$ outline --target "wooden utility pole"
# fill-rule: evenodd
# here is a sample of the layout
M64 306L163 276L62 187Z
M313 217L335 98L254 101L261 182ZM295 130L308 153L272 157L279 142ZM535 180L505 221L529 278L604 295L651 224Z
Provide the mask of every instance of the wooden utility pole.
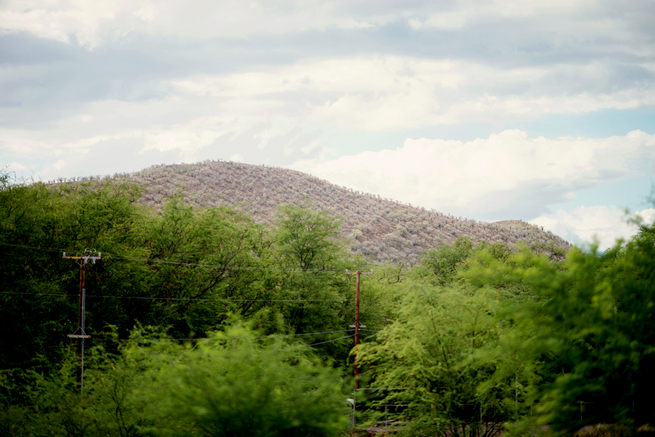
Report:
M373 272L364 272L364 273L359 270L355 272L349 272L348 270L345 272L356 275L356 288L355 311L355 321L354 325L349 325L355 329L354 336L355 347L356 348L359 343L359 332L360 328L364 327L365 329L366 325L360 325L360 279L362 274L370 274ZM354 358L354 380L355 390L359 389L359 369L357 361L356 353L356 349L355 349Z
M355 316L355 331L354 340L355 344L354 367L354 380L355 390L359 389L358 388L359 371L356 354L358 343L359 345L359 336L360 322L359 318L360 314L360 283L361 271L356 271L356 293Z
M359 369L357 361L357 347L359 343L359 329L367 326L360 324L360 290L361 274L372 274L372 271L363 273L359 270L355 272L346 271L347 274L352 274L356 275L356 288L355 311L355 321L354 325L349 325L355 329L354 335L355 349L353 354L354 378L354 389L352 401L352 424L354 428L356 424L356 413L357 391L359 388Z
M78 379L78 383L81 393L83 390L84 366L84 340L91 337L85 333L85 300L86 296L85 283L85 272L87 263L91 261L94 265L96 261L101 259L101 252L96 255L90 255L96 251L86 251L86 254L77 256L68 256L63 252L62 258L75 260L80 267L80 272L78 314L78 329L72 334L68 334L69 338L79 339L78 348L78 369L77 373Z

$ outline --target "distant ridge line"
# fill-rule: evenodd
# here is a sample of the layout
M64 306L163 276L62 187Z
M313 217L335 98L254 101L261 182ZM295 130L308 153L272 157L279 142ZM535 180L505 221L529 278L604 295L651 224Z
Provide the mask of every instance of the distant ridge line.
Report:
M473 242L524 243L540 248L551 255L561 254L571 246L566 241L538 227L519 220L507 220L491 223L459 218L439 212L341 186L299 171L277 167L216 160L190 164L156 165L134 173L114 175L111 179L132 181L144 187L142 202L158 207L173 195L184 194L185 203L202 207L231 207L252 217L255 221L265 224L274 223L277 210L281 204L307 205L326 210L342 219L342 237L350 242L350 249L375 261L413 264L418 262L422 253L441 244L450 244L460 237L467 237Z

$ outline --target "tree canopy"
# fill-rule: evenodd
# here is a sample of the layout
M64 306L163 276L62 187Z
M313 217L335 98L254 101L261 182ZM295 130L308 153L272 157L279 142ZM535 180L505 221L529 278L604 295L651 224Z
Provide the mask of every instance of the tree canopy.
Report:
M510 435L569 435L605 422L626 435L642 435L655 424L654 378L655 338L650 326L655 317L655 226L642 223L637 236L606 251L574 248L563 258L544 248L492 243L474 244L464 238L426 252L419 265L379 265L362 282L360 346L353 352L354 280L345 270L370 269L372 262L351 256L339 236L339 219L309 206L281 206L275 225L264 226L229 208L200 209L188 205L182 197L173 197L156 210L140 205L140 188L114 181L49 185L12 185L0 177L0 433L10 435L342 435L353 420L359 426L391 427L405 435L492 436L504 431ZM61 254L78 254L90 249L102 252L102 260L86 267L87 369L83 393L76 381L76 341L66 337L77 329L80 267ZM355 357L362 372L360 390L353 391L351 369ZM346 397L352 398L357 410L347 408Z

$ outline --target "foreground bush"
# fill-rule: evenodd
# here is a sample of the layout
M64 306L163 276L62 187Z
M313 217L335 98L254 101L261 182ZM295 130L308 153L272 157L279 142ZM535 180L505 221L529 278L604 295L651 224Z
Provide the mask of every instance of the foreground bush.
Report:
M202 436L330 436L342 434L348 421L348 415L337 372L321 363L306 346L290 343L279 337L264 337L242 325L235 325L198 342L194 347L181 345L168 340L154 340L135 334L118 359L105 361L103 369L89 370L85 379L84 395L80 395L74 382L74 366L67 367L56 377L41 380L35 384L31 405L20 406L14 405L2 415L2 431L10 435L118 435L125 436L148 435L174 436L179 435Z

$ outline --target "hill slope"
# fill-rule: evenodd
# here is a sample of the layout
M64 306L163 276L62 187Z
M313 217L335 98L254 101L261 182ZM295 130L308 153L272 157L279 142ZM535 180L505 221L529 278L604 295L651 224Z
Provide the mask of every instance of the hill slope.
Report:
M119 176L145 186L143 202L159 206L168 196L183 193L187 202L204 207L230 206L249 215L259 222L269 224L274 223L277 207L282 204L307 205L328 210L342 218L342 235L353 242L352 250L375 260L414 263L419 259L421 253L438 245L452 243L457 237L466 237L476 243L481 241L513 243L523 241L545 247L568 248L568 243L551 233L524 222L514 221L498 223L486 223L458 218L347 189L297 171L285 169L221 161L213 161L196 164L184 164L153 167L131 175Z

